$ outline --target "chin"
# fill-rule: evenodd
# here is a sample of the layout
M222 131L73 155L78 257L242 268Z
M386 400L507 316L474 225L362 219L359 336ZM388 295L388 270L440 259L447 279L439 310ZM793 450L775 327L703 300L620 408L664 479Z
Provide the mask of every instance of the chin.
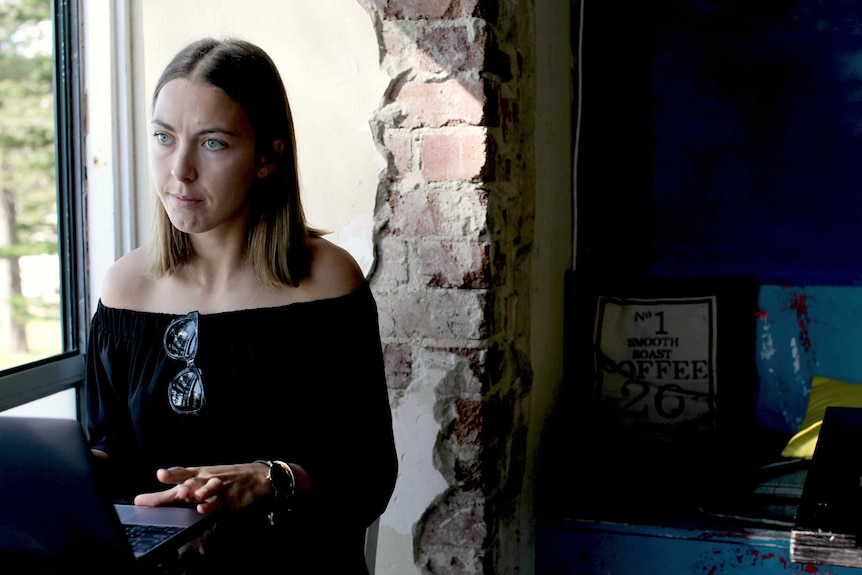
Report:
M202 229L198 225L190 224L179 219L170 218L171 223L174 228L179 231L183 233L190 234L199 233L206 230Z

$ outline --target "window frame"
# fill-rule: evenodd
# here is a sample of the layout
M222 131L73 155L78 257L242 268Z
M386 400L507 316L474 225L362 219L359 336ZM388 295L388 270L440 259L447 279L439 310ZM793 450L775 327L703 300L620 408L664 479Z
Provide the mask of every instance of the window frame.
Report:
M83 110L81 56L81 8L78 0L52 0L54 66L56 186L57 190L58 243L61 302L60 306L63 324L63 353L35 362L0 371L0 411L51 395L72 388L79 388L84 379L84 355L89 305L86 298L86 250L83 202L84 198ZM79 398L77 411L80 416L81 404Z

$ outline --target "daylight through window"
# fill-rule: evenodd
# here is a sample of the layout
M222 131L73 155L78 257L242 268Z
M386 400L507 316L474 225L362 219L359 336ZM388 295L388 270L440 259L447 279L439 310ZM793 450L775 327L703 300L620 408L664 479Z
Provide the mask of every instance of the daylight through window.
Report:
M82 266L80 213L79 136L77 44L75 3L61 0L0 0L0 410L66 389L82 376L82 361L79 351L81 335L78 280Z

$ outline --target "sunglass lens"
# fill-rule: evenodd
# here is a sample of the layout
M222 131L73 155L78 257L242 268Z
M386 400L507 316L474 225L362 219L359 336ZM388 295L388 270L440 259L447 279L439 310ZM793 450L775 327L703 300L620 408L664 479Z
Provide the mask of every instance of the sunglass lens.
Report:
M170 403L175 412L182 413L193 413L201 409L205 402L205 398L200 371L196 367L191 367L183 370L173 378L169 386Z
M196 356L197 349L198 335L196 318L187 316L172 322L165 334L164 343L166 353L173 359L177 359L186 361Z

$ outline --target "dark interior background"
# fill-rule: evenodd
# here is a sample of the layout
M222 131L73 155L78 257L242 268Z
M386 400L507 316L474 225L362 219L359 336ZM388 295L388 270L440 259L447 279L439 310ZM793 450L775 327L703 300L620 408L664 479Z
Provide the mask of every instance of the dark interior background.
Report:
M862 282L862 189L862 1L659 0L586 3L583 18L583 47L579 59L583 81L577 177L578 237L577 270L608 276L697 277L750 276L766 284L856 285Z

